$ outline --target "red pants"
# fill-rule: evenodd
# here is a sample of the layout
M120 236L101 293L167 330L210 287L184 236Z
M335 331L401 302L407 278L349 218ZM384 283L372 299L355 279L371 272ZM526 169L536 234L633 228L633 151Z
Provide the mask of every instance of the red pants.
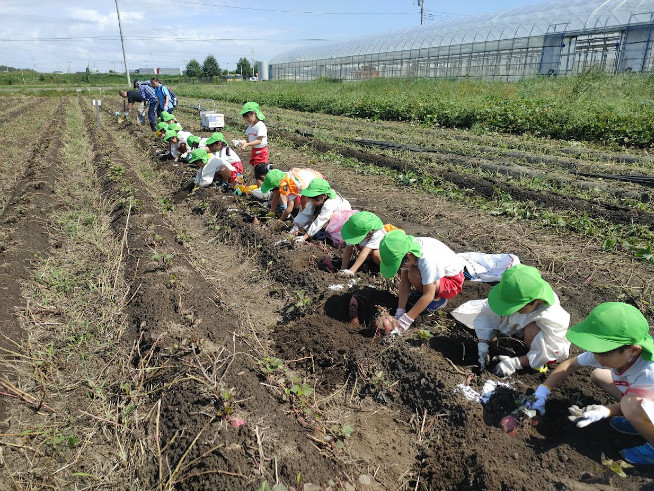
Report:
M269 154L268 147L258 148L251 148L250 162L249 160L250 165L254 166L260 163L268 163Z

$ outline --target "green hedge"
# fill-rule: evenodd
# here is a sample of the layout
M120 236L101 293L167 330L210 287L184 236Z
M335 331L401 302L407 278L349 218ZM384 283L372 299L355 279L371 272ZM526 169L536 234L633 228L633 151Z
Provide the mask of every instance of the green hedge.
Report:
M638 147L651 147L654 143L654 103L652 96L654 76L633 74L616 76L591 73L579 76L537 78L511 83L466 80L380 79L357 82L342 82L323 80L306 83L279 82L235 83L223 86L181 85L174 87L178 95L198 99L210 98L237 103L253 100L259 102L264 110L266 105L295 110L394 121L416 121L429 125L466 129L475 127L491 131L521 134L525 133L566 140L580 140Z

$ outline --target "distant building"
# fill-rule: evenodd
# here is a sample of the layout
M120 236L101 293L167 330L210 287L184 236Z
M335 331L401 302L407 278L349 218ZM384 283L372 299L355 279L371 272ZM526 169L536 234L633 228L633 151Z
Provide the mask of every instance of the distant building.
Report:
M162 75L182 75L183 73L182 68L156 68L157 72L155 73Z
M132 74L133 73L138 74L149 74L153 75L156 74L155 69L153 68L140 68L133 70Z

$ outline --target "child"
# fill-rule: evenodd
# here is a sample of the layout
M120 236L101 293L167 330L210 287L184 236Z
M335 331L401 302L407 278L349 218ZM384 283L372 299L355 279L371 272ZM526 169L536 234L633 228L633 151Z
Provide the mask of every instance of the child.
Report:
M371 212L365 211L361 211L352 215L343 226L340 232L343 239L348 245L344 249L341 269L337 274L342 277L353 277L366 259L370 258L375 264L379 265L381 261L379 250L380 243L388 231L395 229L392 225L384 225L380 218ZM352 266L348 268L354 247L355 245L359 251L358 257Z
M296 216L291 233L299 236L297 242L303 242L313 237L326 226L334 213L339 210L351 210L350 203L333 190L328 182L322 178L314 178L310 183L306 189L301 192L301 196L307 197L309 201L303 211Z
M224 184L232 184L236 182L243 183L243 166L237 154L228 147L228 143L221 132L215 132L207 139L206 145L210 153L208 163L202 170L203 179L206 184L200 184L200 186L206 186L212 182L214 174L218 172L221 177Z
M259 187L262 184L267 166L269 157L269 153L267 145L267 128L263 121L265 117L261 111L258 104L254 102L248 102L243 107L240 113L249 125L246 130L247 141L241 140L241 149L251 148L250 160L249 162L255 169L255 178Z
M282 214L280 220L284 221L291 216L298 198L300 203L300 212L304 209L308 203L309 199L305 196L301 196L301 192L308 187L314 178L323 177L320 173L312 169L294 168L285 173L278 169L274 169L267 172L261 186L261 192L264 194L271 191L270 207L273 211L277 210L278 205L282 210Z
M156 136L159 137L163 138L164 135L168 127L168 124L164 122L160 122L156 127Z
M163 140L165 142L170 144L170 153L176 163L181 158L185 155L187 151L187 147L185 142L180 139L178 132L170 129L168 129L165 134Z
M649 333L648 322L639 310L632 306L621 302L608 302L599 305L592 310L586 319L569 329L566 336L569 341L586 351L575 358L566 360L554 370L534 394L535 400L526 405L544 415L546 399L554 387L581 367L590 366L595 368L590 377L592 381L619 401L609 406L591 405L582 408L571 406L569 419L581 428L602 419L611 417L610 424L614 429L622 433L642 436L647 442L639 446L624 449L619 452L625 460L633 464L654 464L654 428L652 407L654 403L654 342Z
M171 114L166 111L162 111L159 117L159 120L168 124L176 123L175 117Z
M558 298L548 283L544 281L536 268L521 264L508 268L501 277L500 282L491 289L487 300L471 300L456 308L452 313L453 317L470 328L474 328L478 341L479 364L482 370L486 368L488 358L489 344L498 331L501 335L522 338L529 349L526 355L519 357L499 356L499 362L493 371L497 375L505 377L524 367L530 366L535 369L567 359L569 353L570 343L565 336L569 325L570 315L561 306Z
M398 229L387 233L381 241L379 249L380 257L380 273L388 279L393 278L400 269L401 274L398 305L395 315L397 326L389 333L394 336L405 332L420 314L430 316L446 304L448 298L452 298L461 292L464 279L462 259L443 243L435 239L427 237L413 237ZM412 286L417 292L411 296L417 301L410 310L406 311Z

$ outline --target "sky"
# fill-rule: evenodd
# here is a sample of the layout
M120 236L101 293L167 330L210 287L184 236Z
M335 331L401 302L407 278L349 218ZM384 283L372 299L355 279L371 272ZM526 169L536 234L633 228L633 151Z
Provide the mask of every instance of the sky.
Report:
M274 56L289 49L420 25L420 10L417 0L332 0L328 2L279 0L125 0L118 0L129 69L144 68L184 68L190 59L195 59L202 63L208 54L214 55L222 69L234 70L239 58L268 61ZM2 0L2 15L0 19L0 65L35 69L40 72L69 72L84 71L86 67L104 72L111 70L124 72L123 59L115 0ZM543 0L468 0L452 1L424 0L425 22L446 21L528 5L543 4Z

